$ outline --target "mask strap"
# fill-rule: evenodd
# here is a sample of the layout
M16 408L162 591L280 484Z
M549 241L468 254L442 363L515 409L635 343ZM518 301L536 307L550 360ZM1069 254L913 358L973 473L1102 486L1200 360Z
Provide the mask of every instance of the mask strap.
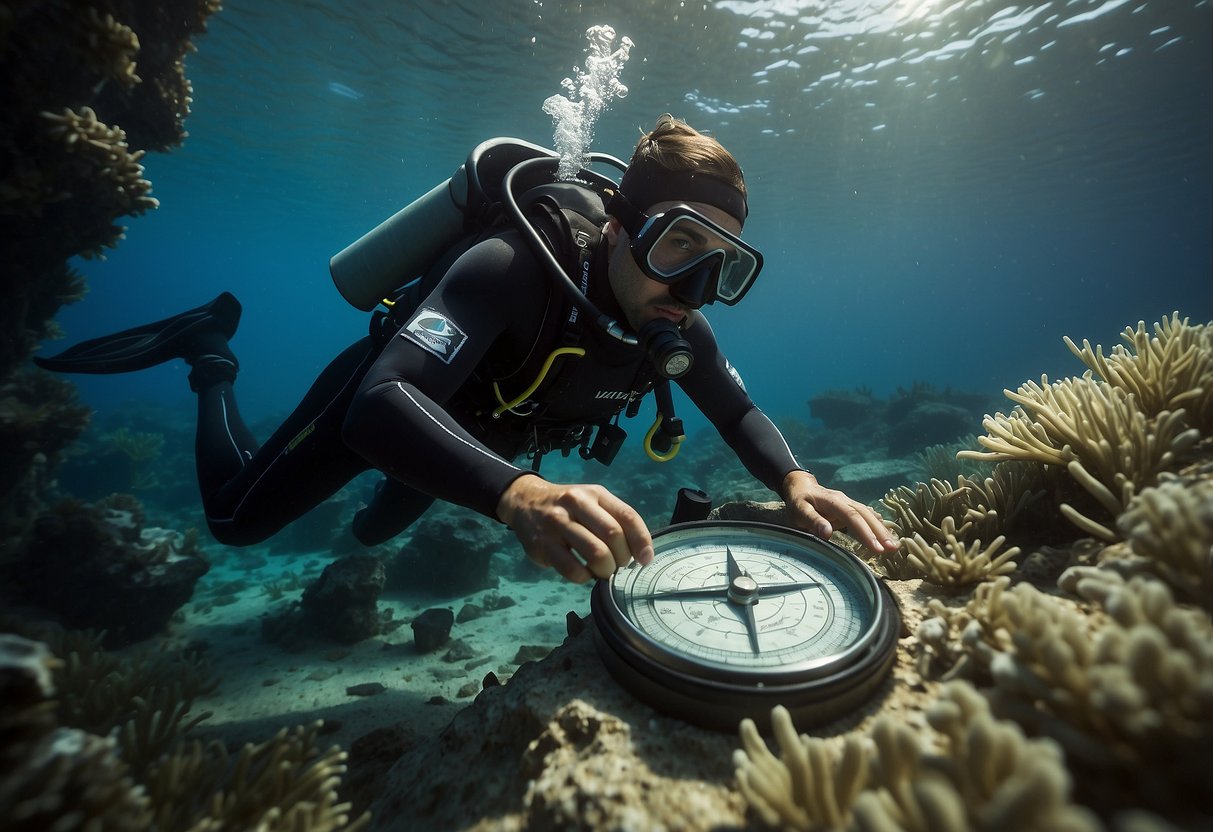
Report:
M606 213L617 218L630 237L634 238L647 220L647 216L642 212L620 191L615 191L605 208Z

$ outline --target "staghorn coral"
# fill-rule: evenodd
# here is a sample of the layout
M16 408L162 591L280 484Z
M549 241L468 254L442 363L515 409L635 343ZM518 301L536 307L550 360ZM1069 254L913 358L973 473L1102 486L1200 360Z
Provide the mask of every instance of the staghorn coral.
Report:
M205 31L207 18L220 8L216 0L96 0L83 4L60 0L0 0L0 107L7 116L0 124L0 238L6 242L0 309L0 385L29 383L13 376L39 340L57 333L52 319L62 305L83 295L83 280L66 265L73 255L94 255L121 239L125 229L115 221L122 216L136 216L156 206L140 160L147 150L167 150L185 138L184 121L189 112L190 90L182 63L193 36ZM59 401L38 420L21 431L12 430L7 395L0 393L0 501L1 560L12 556L38 509L58 452L82 430L80 416L59 396L45 401ZM66 439L41 443L32 434ZM30 402L19 401L18 412Z
M922 578L930 582L954 588L971 584L993 575L1009 572L1015 565L1009 561L1015 552L994 555L1019 515L1043 494L1044 473L1039 465L1014 462L996 465L993 475L981 481L961 476L955 489L948 481L935 479L928 484L920 483L913 489L901 487L887 494L881 501L893 516L892 526L902 538L902 545L896 552L879 554L878 561L888 576L897 579ZM997 538L981 551L980 542Z
M999 575L1009 574L1018 567L1013 559L1020 551L1016 546L998 553L1006 539L1004 535L999 535L983 548L981 539L974 539L967 546L958 539L954 519L949 516L942 521L943 543L929 543L916 532L911 538L903 538L902 543L907 551L905 558L906 566L920 574L926 581L951 590L961 589Z
M1154 484L1159 473L1174 465L1179 455L1197 443L1199 431L1185 428L1184 411L1163 411L1150 419L1132 396L1120 388L1094 381L1089 372L1081 378L1069 378L1050 384L1044 375L1040 385L1028 381L1015 392L1003 392L1021 407L1007 416L999 413L982 421L989 434L978 438L987 451L960 451L962 458L994 460L1025 459L1063 468L1114 517L1124 510L1136 489ZM1060 512L1083 531L1110 542L1119 538L1107 526L1089 518L1068 504L1062 504Z
M1099 824L1089 812L1069 802L1070 781L1058 749L1051 741L1027 739L1015 724L994 719L983 696L966 683L950 683L927 713L928 721L937 733L936 749L924 748L918 731L889 717L877 719L866 737L851 734L841 739L841 748L833 753L828 741L796 734L787 711L779 706L772 711L772 723L781 753L778 759L769 750L751 720L743 721L740 728L742 748L734 753L737 781L741 791L766 824L795 829L911 830L925 832L1020 828L1059 830L1096 830Z
M96 74L130 88L142 81L136 73L135 57L139 51L139 39L130 27L117 21L111 13L101 14L96 7L90 6L85 14L84 31L87 47L84 52L86 62Z
M1121 336L1128 346L1114 345L1111 356L1105 357L1101 346L1092 347L1085 338L1081 349L1067 336L1063 339L1071 352L1105 382L1133 394L1146 415L1152 416L1182 408L1187 412L1190 424L1206 434L1213 432L1213 324L1190 325L1187 318L1180 319L1177 311L1153 325L1153 337L1146 329L1144 321L1139 321L1136 328L1126 327Z
M103 124L91 107L86 106L77 111L65 107L61 113L43 111L39 114L47 123L46 136L64 147L60 162L62 169L56 171L47 184L63 180L88 182L70 192L42 193L35 195L28 208L37 215L41 215L43 205L49 202L88 199L90 194L105 193L110 195L118 215L138 216L159 206L158 200L150 196L151 183L143 177L144 169L140 161L145 154L144 150L131 150L126 140L126 132L119 127ZM125 228L103 218L86 228L79 222L73 227L81 238L79 254L84 257L104 259L103 248L113 248L125 235Z

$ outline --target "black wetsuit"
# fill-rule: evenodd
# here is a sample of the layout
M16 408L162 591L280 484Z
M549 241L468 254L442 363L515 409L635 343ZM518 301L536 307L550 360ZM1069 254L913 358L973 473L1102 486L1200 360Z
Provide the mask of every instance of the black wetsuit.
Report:
M535 446L577 443L576 428L604 421L650 389L655 378L641 349L612 339L587 320L579 326L567 324L572 308L516 231L507 231L473 246L456 261L418 309L425 311L397 323L402 327L364 338L343 351L320 375L296 410L260 449L238 414L231 385L225 381L199 391L198 475L209 527L220 543L246 545L262 541L330 496L360 472L376 467L388 477L354 527L358 538L370 546L407 529L436 499L460 504L493 518L500 496L513 480L530 472L509 462ZM753 404L718 348L708 322L696 311L697 320L683 335L694 346L695 364L678 383L718 430L753 475L776 493L786 473L799 467L777 429ZM554 366L551 385L535 393L538 403L525 416L508 413L492 418L494 380L507 400L527 389L547 355L572 337L587 351L584 357L558 358L568 366ZM621 316L607 285L605 243L592 260L588 295L607 315Z

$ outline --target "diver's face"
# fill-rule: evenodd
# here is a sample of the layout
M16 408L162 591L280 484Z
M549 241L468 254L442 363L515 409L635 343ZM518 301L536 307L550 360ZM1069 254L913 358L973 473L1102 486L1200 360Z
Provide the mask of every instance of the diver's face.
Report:
M631 252L627 233L616 219L610 218L605 231L609 246L608 279L613 292L631 328L637 332L647 323L658 318L665 318L679 325L684 325L690 309L672 297L669 286L649 277L640 269ZM686 204L734 235L740 235L741 225L737 219L720 208L700 202L671 202L658 203L645 209L646 214L653 215L681 204Z

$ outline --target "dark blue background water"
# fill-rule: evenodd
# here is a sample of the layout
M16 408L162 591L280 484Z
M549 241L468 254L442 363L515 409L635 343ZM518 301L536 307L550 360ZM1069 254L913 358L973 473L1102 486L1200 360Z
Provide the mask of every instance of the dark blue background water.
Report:
M1065 334L1111 345L1126 324L1155 321L1175 310L1202 322L1213 318L1213 59L1210 2L1059 0L1043 3L762 0L707 3L598 2L279 2L228 0L186 66L195 88L189 139L178 151L145 159L161 209L129 223L128 239L103 262L82 262L92 293L61 316L69 342L169 314L231 288L246 306L235 347L243 365L238 391L246 414L256 419L288 410L331 356L364 332L366 316L344 304L327 276L328 257L451 173L472 146L492 135L512 135L550 146L551 123L540 107L584 56L586 28L605 22L636 43L622 77L632 92L601 119L593 149L628 158L637 135L666 110L719 137L747 171L752 212L745 235L766 253L767 269L742 306L710 310L713 326L758 403L775 416L807 417L804 400L819 390L867 385L880 395L915 382L994 392L1034 377L1076 374L1082 368L1060 341ZM103 410L130 399L188 399L181 365L126 376L77 379L87 402Z

